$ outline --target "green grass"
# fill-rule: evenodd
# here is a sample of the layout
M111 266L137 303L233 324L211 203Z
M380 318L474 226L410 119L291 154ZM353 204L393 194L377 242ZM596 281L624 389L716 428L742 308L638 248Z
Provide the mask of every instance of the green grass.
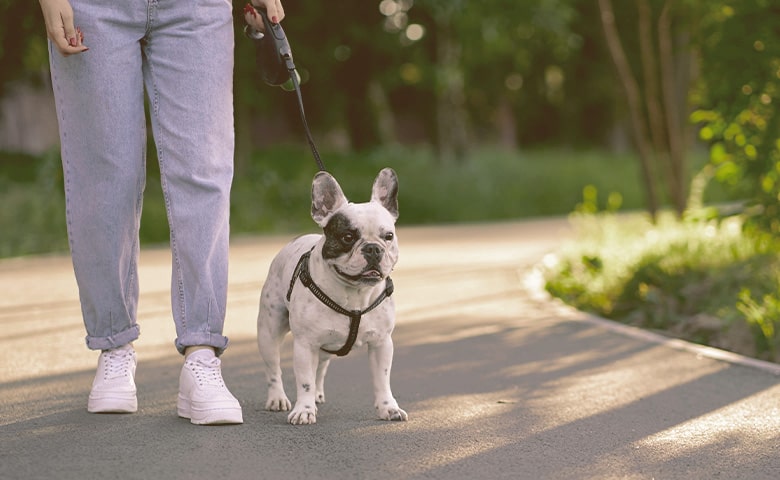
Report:
M64 211L64 200L62 190L62 175L58 156L50 155L39 157L32 157L20 155L5 155L0 158L0 243L0 258L35 253L59 252L67 249L66 226Z
M780 360L780 259L776 244L760 241L746 234L738 216L722 221L680 221L670 215L664 215L657 224L651 224L644 215L621 215L599 214L573 216L578 232L575 240L560 252L545 259L547 291L577 308L639 327L660 331L670 335L772 361Z
M591 185L599 192L612 193L612 198L620 198L623 209L641 209L643 204L636 159L632 156L593 151L555 149L511 152L479 148L459 163L440 163L433 152L424 148L387 147L363 154L323 152L322 157L329 171L337 178L348 197L355 202L368 200L373 179L381 168L389 165L398 172L400 184L400 225L490 221L567 214L581 201L584 187ZM311 181L317 169L306 145L280 146L257 152L237 165L232 191L231 226L233 234L292 233L311 231L316 228L309 215ZM33 157L0 153L0 199L3 203L0 219L0 256L5 257L67 250L61 170L58 153ZM141 230L141 244L167 243L168 231L156 160L150 157ZM715 191L716 200L724 197ZM605 196L600 207L608 201Z

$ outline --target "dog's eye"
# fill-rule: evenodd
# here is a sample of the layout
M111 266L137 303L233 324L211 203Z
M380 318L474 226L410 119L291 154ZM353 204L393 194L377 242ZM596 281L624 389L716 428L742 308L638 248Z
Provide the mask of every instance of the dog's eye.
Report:
M355 235L351 233L346 233L342 235L341 240L344 244L350 245L355 243L356 239Z
M394 234L393 232L389 232L385 234L384 239L387 241L392 241L394 238Z

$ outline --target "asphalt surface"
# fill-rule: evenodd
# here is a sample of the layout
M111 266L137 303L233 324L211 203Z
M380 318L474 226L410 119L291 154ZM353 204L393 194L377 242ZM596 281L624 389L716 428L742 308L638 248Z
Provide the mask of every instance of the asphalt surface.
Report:
M170 258L166 248L142 251L138 381L139 412L131 415L87 414L86 401L98 354L85 348L76 288L69 259L63 256L0 260L0 479L457 479L488 478L549 479L780 479L780 367L634 330L575 311L543 295L534 283L534 266L572 234L565 220L537 220L517 223L400 229L401 259L394 274L398 310L392 385L401 406L409 413L409 422L385 422L374 419L368 366L364 349L332 362L326 382L327 403L321 406L316 426L287 425L285 413L264 412L264 378L254 336L259 291L272 256L289 237L235 238L232 248L227 333L232 341L223 358L223 376L244 408L244 425L199 428L176 416L175 403L181 359L173 347L174 330L169 311ZM282 351L287 390L293 394L290 339Z

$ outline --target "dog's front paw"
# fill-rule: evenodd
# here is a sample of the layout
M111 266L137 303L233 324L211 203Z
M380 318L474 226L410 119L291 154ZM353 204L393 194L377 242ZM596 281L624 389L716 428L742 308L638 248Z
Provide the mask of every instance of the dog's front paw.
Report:
M408 421L408 414L403 410L394 402L384 402L384 404L376 407L377 409L378 415L381 420L396 421Z
M280 396L273 396L269 393L268 399L266 403L266 409L272 411L289 411L291 408L291 403L287 396L283 394Z
M297 404L293 410L288 416L288 422L293 425L308 425L316 423L316 415L317 411L316 406L305 405L299 407Z

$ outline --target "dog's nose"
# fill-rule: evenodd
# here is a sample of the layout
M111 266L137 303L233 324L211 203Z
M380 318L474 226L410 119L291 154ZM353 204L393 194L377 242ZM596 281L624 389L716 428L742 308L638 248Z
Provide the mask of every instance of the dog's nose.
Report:
M384 249L377 244L373 243L368 243L362 247L362 252L367 261L372 262L379 262L384 254Z

